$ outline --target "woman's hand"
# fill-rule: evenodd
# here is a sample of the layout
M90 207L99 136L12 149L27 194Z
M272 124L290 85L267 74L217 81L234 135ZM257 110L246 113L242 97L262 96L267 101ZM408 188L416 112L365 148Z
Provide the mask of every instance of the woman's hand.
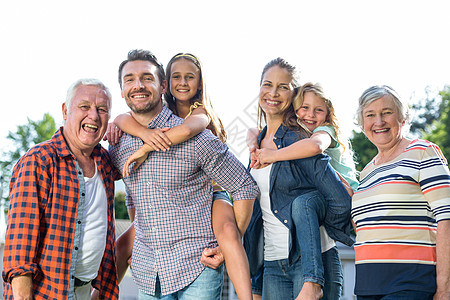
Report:
M103 136L103 140L107 140L111 146L112 144L113 146L118 144L123 133L120 129L121 128L117 127L114 123L109 123L104 138Z
M171 128L163 128L161 129L145 129L145 133L140 136L144 143L149 145L150 146L156 151L165 151L169 149L172 144L170 140L164 132L168 131Z

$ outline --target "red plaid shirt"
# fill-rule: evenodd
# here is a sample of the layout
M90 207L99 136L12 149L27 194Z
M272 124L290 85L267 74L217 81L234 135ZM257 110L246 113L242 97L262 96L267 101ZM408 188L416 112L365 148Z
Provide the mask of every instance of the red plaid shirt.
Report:
M50 140L33 147L22 157L14 168L10 184L10 204L4 254L4 266L3 274L5 299L13 299L10 281L17 275L33 274L33 288L35 299L71 299L73 295L75 266L76 250L80 235L75 232L81 232L81 221L77 220L78 204L85 191L80 187L79 180L83 175L62 134L62 126ZM93 150L92 156L95 160L107 194L108 202L108 230L106 246L97 278L91 284L100 291L100 299L118 299L118 288L114 247L115 243L114 208L114 180L120 176L112 165L106 150L99 145Z

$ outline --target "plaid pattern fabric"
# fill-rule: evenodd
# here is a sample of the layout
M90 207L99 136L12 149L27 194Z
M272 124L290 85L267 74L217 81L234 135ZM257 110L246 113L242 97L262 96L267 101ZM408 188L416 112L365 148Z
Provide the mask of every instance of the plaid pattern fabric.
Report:
M256 184L243 166L219 140L207 129L195 137L181 144L173 146L167 151L151 152L146 162L124 180L127 191L127 206L136 208L136 218L135 223L136 237L133 248L132 265L133 277L141 291L154 295L157 275L160 281L162 294L167 295L180 290L190 284L205 268L200 262L201 253L205 248L214 244L215 240L211 227L212 179L229 192L235 201L247 199L254 199L259 191ZM121 170L127 158L143 144L139 138L124 134L119 145L110 147L110 155L117 168ZM150 128L172 127L181 124L183 120L173 114L168 108L164 107L161 113L149 124Z
M78 179L82 174L62 135L62 126L50 140L31 148L19 161L14 168L10 184L10 204L4 254L4 267L3 274L5 299L13 299L10 282L16 276L28 274L33 274L33 287L35 299L72 299L73 294L75 262L71 260L72 254L76 245L79 241L75 239L75 232L81 232L82 221L77 219L78 205L80 199L85 191L81 188ZM114 212L114 180L120 176L112 165L109 157L105 149L98 145L92 153L105 186L108 199L108 231L106 248L99 271L99 275L92 283L101 293L100 299L118 299L118 288L116 272L114 246L115 241Z

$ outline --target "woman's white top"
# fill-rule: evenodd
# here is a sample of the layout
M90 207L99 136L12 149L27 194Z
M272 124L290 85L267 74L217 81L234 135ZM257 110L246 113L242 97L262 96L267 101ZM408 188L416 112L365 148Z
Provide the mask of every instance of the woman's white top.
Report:
M290 235L289 230L273 213L270 206L269 187L270 189L270 173L272 166L272 164L268 166L260 169L251 169L250 173L257 183L261 193L259 201L261 206L264 232L264 260L269 261L287 259L289 255L289 245ZM323 226L320 227L322 253L335 246L335 242L329 236Z

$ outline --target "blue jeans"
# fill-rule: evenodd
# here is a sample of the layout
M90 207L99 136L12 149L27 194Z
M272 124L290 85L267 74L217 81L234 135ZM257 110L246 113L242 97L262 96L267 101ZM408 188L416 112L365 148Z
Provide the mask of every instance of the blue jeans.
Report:
M401 291L392 293L387 295L362 296L357 296L357 300L432 300L434 295L434 293L424 292L420 291L406 290L405 291Z
M295 299L299 294L303 284L302 265L301 259L289 266L288 259L274 261L264 261L264 268L262 290L263 300ZM331 249L321 254L324 264L325 284L323 290L324 295L322 299L329 300L339 300L342 293L342 286L343 278L339 255L335 246ZM251 287L255 290L260 289L257 285L258 280L254 280Z
M206 267L200 275L189 285L181 290L165 296L161 296L161 291L159 279L157 277L155 296L149 295L139 290L139 300L153 300L157 299L164 300L173 300L177 299L184 300L204 300L215 299L219 300L221 298L223 282L223 270L224 266L223 265L216 269Z
M317 192L311 192L298 196L292 203L292 218L294 226L295 238L296 246L300 248L300 256L307 259L302 259L302 267L301 271L303 275L303 281L317 283L324 287L324 265L321 256L321 249L320 232L319 227L325 216L327 205L325 199Z
M323 287L323 296L320 300L339 300L342 294L343 290L343 275L341 263L339 253L336 246L321 254L324 268L324 273L325 283Z

